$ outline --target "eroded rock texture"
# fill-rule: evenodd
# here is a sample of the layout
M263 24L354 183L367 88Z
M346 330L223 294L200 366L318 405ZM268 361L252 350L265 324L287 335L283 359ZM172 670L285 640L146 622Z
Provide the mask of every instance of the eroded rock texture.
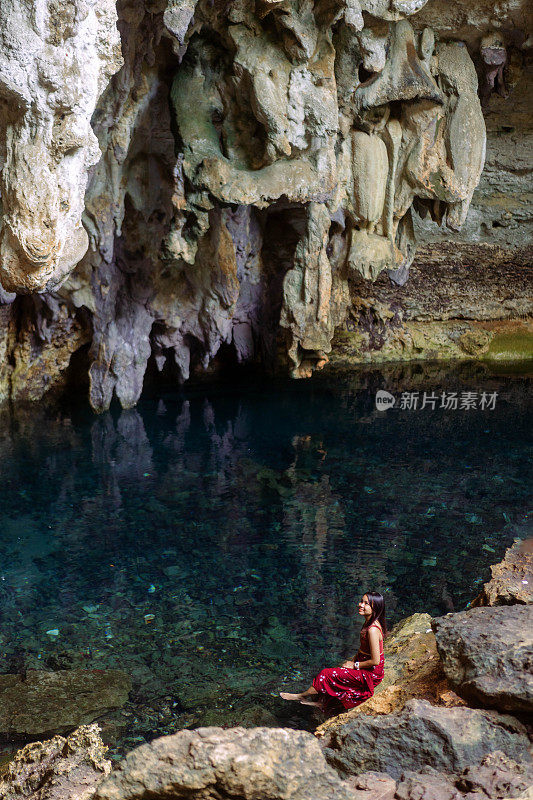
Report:
M520 712L533 712L533 606L525 604L488 608L474 608L464 612L438 618L432 621L438 648L446 674L452 684L462 696L475 703L505 711Z
M407 770L418 771L429 765L441 772L459 772L471 764L477 764L492 752L500 750L520 763L532 764L526 728L511 716L464 707L444 708L430 705L428 701L411 699L402 712L373 717L362 715L347 722L337 730L331 730L321 740L327 761L343 775L356 774L371 770L385 773L397 779Z
M396 780L387 774L373 771L348 776L344 781L327 764L317 744L309 734L290 730L258 728L251 731L238 728L227 730L212 727L182 732L158 739L131 752L108 776L110 764L102 758L105 751L96 726L84 726L66 739L59 737L27 746L17 754L0 785L1 796L7 800L117 800L195 798L204 800L237 797L243 800L309 800L419 800L426 797L435 800L500 800L518 798L529 800L533 771L530 759L519 762L500 751L494 751L456 773L439 771L426 763L418 772L407 770Z
M180 382L228 357L306 376L327 362L335 334L360 296L360 286L382 278L402 292L416 251L415 227L428 239L421 215L453 231L474 226L467 214L484 165L486 135L473 56L483 80L484 104L489 109L494 88L501 101L523 77L526 39L520 32L527 21L510 6L481 28L477 6L459 23L469 47L457 40L453 10L435 0L260 0L118 0L116 7L108 0L76 0L60 6L53 0L11 0L9 19L0 17L1 178L0 341L5 365L0 372L0 397L34 399L63 386L72 353L77 366L89 373L91 403L96 410L108 408L114 393L125 408L137 402L147 369L162 370ZM500 38L488 38L490 25L500 25ZM42 292L38 297L16 298L13 292ZM509 191L520 192L522 176L517 174ZM423 21L434 3L432 25ZM14 56L12 42L24 44Z
M494 606L520 604L528 605L533 603L533 541L529 539L522 540L517 539L506 552L503 560L499 564L491 566L491 580L484 585L482 590L472 603L473 606Z
M156 799L178 797L214 800L225 797L241 798L245 800L289 800L294 797L303 800L350 800L352 792L326 763L318 744L311 734L283 729L255 728L250 731L240 728L225 730L213 727L181 732L174 735L158 739L129 753L109 778L100 784L94 800L133 800L150 797Z
M80 727L66 738L56 736L50 740L28 744L17 753L0 779L0 795L3 800L91 800L95 793L97 784L111 771L111 762L105 758L106 748L103 744L98 726L94 724Z
M122 64L114 3L110 0L70 0L66 4L55 0L5 0L0 15L0 189L1 194L0 281L6 291L41 291L54 288L75 268L87 250L88 238L81 221L89 168L99 161L101 153L90 122L98 100L112 75Z

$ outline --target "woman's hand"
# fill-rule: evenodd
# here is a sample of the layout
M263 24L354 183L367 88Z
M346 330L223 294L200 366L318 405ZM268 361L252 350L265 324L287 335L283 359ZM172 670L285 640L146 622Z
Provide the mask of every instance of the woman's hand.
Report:
M355 666L354 661L352 661L348 660L342 664L342 668L354 669Z

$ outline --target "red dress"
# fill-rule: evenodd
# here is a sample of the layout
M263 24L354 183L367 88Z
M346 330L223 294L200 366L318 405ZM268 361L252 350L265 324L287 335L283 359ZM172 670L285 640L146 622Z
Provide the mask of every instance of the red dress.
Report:
M382 681L384 674L384 663L383 640L380 640L380 659L379 664L371 668L353 669L341 667L327 668L323 669L315 678L312 685L324 701L331 701L335 699L340 702L346 710L357 706L371 697L374 693L374 687ZM361 632L359 655L365 657L357 660L366 660L371 657L368 635L369 628L363 628Z

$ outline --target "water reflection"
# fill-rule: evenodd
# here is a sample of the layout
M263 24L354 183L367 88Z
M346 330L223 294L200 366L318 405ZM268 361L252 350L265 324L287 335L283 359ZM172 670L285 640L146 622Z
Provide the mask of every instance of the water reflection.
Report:
M4 476L0 487L1 623L0 671L7 672L28 668L119 667L134 676L133 704L114 726L117 741L129 743L183 726L249 719L265 722L285 714L271 696L284 678L303 679L319 667L353 651L359 638L354 607L365 588L384 592L393 620L420 610L434 615L464 607L514 536L527 537L531 454L527 380L507 378L482 384L500 393L495 411L375 411L373 378L270 385L145 400L138 409L95 417L84 411L63 415L46 412L5 421L0 440ZM438 378L456 387L481 378L454 374ZM418 384L435 388L435 374L417 375Z

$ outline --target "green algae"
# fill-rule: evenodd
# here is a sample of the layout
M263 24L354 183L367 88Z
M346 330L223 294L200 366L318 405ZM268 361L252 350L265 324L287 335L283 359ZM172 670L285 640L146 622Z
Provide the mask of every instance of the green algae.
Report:
M489 360L506 361L511 362L525 360L533 360L533 331L529 331L525 330L501 333L496 333L491 340L488 351L485 358Z

